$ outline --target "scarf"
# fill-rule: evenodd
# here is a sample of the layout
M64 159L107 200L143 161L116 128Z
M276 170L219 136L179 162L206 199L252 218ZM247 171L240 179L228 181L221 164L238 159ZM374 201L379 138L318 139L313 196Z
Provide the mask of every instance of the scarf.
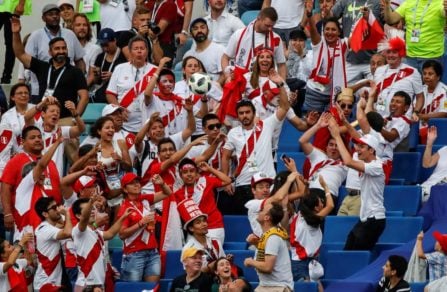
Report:
M257 249L256 260L259 261L265 261L265 249L268 238L272 235L276 235L280 236L283 240L287 240L288 239L288 235L287 231L283 228L278 226L274 226L267 231L263 233L258 243Z
M331 85L331 98L332 96L331 104L335 103L335 94L343 88L347 88L346 69L346 56L348 48L346 39L339 39L335 47L334 47L332 55L328 46L324 38L322 38L320 48L318 53L317 62L309 77L312 80L323 85ZM320 74L323 65L325 74Z
M222 123L227 115L237 119L236 106L237 102L241 99L243 94L245 91L247 81L243 75L248 71L239 67L235 67L234 72L234 80L229 82L224 85L222 98L220 106L217 115Z

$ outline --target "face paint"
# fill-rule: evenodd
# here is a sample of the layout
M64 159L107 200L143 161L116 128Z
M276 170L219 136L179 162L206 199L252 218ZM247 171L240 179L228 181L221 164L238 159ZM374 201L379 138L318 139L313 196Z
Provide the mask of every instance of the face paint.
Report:
M159 88L162 93L170 93L173 91L175 82L174 81L173 77L170 75L165 75L160 77L160 81L158 83Z

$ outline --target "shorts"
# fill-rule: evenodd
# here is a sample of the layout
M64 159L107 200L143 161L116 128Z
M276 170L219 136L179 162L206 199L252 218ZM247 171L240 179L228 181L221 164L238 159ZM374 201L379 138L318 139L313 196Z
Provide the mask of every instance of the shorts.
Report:
M294 282L299 281L308 280L310 279L309 272L309 262L313 259L310 258L303 260L300 261L292 260L291 261L293 278Z
M124 254L123 257L121 267L121 279L124 281L128 281L132 282L143 281L144 277L151 276L160 276L161 265L160 256L157 249L151 249L149 250L144 250L135 252L128 254Z

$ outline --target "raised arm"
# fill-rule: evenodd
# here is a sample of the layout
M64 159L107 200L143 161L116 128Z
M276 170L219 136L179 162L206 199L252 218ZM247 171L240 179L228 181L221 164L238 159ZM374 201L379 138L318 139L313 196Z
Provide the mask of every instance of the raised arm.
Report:
M283 78L272 68L269 72L269 79L273 82L280 88L279 99L279 106L276 111L276 116L281 122L286 116L287 112L290 108L290 104L288 100L288 95L286 90L284 86L285 82Z
M402 18L400 14L394 11L392 11L390 4L391 1L389 0L384 0L384 10L383 8L384 14L384 18L387 24L392 25L398 23Z
M424 151L423 158L422 166L425 168L430 168L434 166L438 163L440 157L438 151L434 154L432 154L432 148L435 141L437 137L437 130L436 126L431 126L428 130L427 139L427 143Z
M106 241L111 239L120 231L122 224L123 221L129 216L132 211L131 208L128 208L123 214L107 231L103 232L103 237Z
M315 125L310 128L305 132L303 134L300 138L299 141L305 155L308 155L312 152L314 148L310 141L317 131L321 128L327 127L332 114L325 112L320 117Z
M322 175L320 175L319 178L320 185L323 187L325 193L326 199L326 204L323 209L318 212L317 215L321 217L325 217L330 214L334 207L334 202L329 188L324 179Z
M59 206L58 209L59 213L60 213L65 216L65 221L64 228L59 231L56 237L57 241L58 240L66 239L71 237L72 229L72 222L70 216L70 212L67 211L64 206Z
M423 242L424 234L422 230L418 235L417 238L416 242L416 246L417 254L420 259L426 259L426 257L423 248Z
M152 179L153 184L156 185L160 186L161 190L160 192L155 193L154 198L154 203L158 202L166 198L173 193L171 189L163 180L160 175L156 174L155 174Z
M76 126L71 126L69 132L70 138L76 138L80 136L83 131L84 133L85 128L85 124L83 120L77 110L75 104L71 101L66 101L64 106L69 110L76 122Z
M196 123L195 118L193 112L193 107L194 105L191 98L189 98L185 100L185 103L183 107L184 107L187 112L187 124L186 128L182 131L182 140L185 141L196 131Z
M153 96L153 92L157 83L158 78L161 71L167 63L171 61L171 58L167 57L163 57L160 61L157 69L146 88L144 92L144 101L146 106L149 106L152 102Z
M3 267L3 272L5 275L7 271L12 267L13 267L19 257L21 250L25 249L25 246L27 242L33 239L33 234L31 233L24 233L21 238L17 245L13 249L6 262L4 262Z
M198 164L198 166L202 172L208 172L212 174L220 180L222 181L222 185L224 186L229 184L232 182L230 177L224 173L210 166L205 162L202 162Z
M173 154L168 160L164 161L161 165L161 170L162 172L167 170L168 168L177 163L187 154L192 147L197 145L202 144L206 141L207 137L206 136L202 136L184 147Z
M11 19L11 27L13 38L13 50L15 55L24 66L25 68L29 68L31 65L32 56L26 53L20 36L21 26L20 19L14 16Z
M311 37L311 42L314 46L320 43L321 41L321 36L318 31L316 25L315 21L312 15L313 3L313 1L307 1L305 5L306 6L306 10L305 11L308 21L310 37Z
M64 139L63 137L58 137L54 143L49 147L47 152L38 160L37 164L33 169L33 178L34 182L37 182L47 167L60 144L63 143Z

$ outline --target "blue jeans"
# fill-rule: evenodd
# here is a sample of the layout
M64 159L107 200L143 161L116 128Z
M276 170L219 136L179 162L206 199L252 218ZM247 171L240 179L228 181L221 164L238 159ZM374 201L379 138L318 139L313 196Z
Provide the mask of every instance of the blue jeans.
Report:
M307 258L307 259L300 261L291 260L293 279L295 282L298 281L308 280L310 276L309 275L309 262L313 259L311 258Z
M151 249L149 250L145 250L123 255L121 267L121 279L124 281L128 281L133 282L142 281L144 277L151 276L159 276L161 268L160 256L157 249Z
M407 55L404 62L408 65L413 67L417 69L422 76L422 67L425 62L429 60L433 60L439 62L440 64L444 64L442 62L442 56L435 58L426 58L412 57L408 57Z

